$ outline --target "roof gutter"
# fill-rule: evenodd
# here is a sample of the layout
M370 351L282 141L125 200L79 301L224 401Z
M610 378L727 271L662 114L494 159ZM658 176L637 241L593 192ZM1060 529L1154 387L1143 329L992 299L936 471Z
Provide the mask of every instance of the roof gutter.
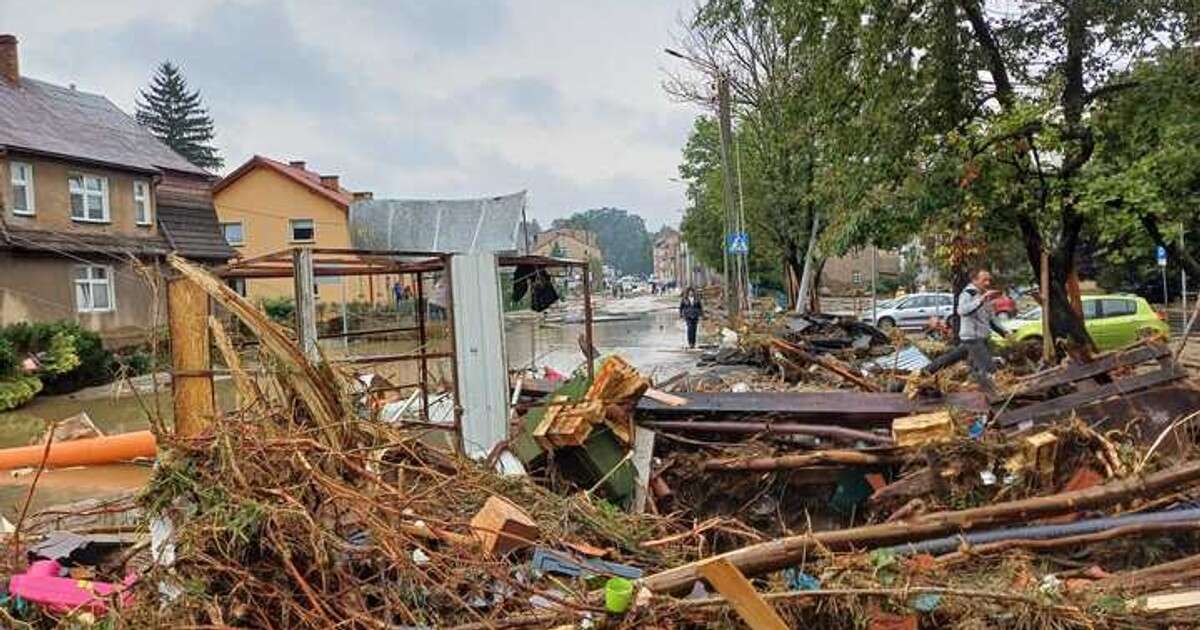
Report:
M15 145L0 145L0 150L7 154L27 155L45 157L63 161L119 170L129 171L151 175L161 175L161 169L155 168L149 169L137 166L92 159L36 149Z

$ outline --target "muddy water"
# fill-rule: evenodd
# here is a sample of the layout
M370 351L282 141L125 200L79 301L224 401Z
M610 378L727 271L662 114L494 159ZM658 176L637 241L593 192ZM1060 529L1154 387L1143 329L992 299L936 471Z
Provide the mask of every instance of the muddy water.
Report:
M697 354L684 350L684 329L669 299L634 299L598 304L597 315L602 320L594 324L594 345L602 354L618 353L656 379L663 379L694 364ZM85 410L103 432L116 433L147 429L152 413L167 419L171 418L170 388L164 388L156 396L148 392L139 396L110 394L103 387L69 395L39 397L23 408L0 414L0 448L28 445L44 432L45 420L66 418ZM533 356L537 366L548 366L565 374L582 365L579 338L585 329L581 323L544 323L517 318L506 323L506 353L510 368L528 367ZM30 509L92 497L108 495L141 487L149 476L149 466L126 464L118 465L48 471L40 478ZM347 342L333 339L321 341L326 356L375 355L413 352L419 344L415 339ZM19 512L33 475L0 471L0 512L11 520ZM380 364L378 370L395 385L417 382L419 373L416 362ZM229 410L235 403L232 383L227 380L216 382L218 405ZM441 360L428 362L432 379L448 382L449 361ZM432 351L449 350L446 337L434 334L428 345Z

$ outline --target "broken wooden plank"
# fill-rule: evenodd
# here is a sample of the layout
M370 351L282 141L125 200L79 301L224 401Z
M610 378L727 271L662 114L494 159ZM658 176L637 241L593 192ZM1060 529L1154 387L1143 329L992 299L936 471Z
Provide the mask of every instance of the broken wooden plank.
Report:
M1183 591L1185 592L1148 595L1143 600L1135 599L1130 601L1131 607L1137 609L1139 603L1141 608L1147 611L1167 611L1200 606L1200 590Z
M855 374L850 369L834 359L809 352L801 347L777 338L771 338L771 344L779 351L793 355L808 363L817 365L831 372L846 381L868 392L880 392L878 385L859 374Z
M951 440L955 434L955 426L951 414L947 411L939 411L933 413L908 416L895 419L892 425L893 440L897 446L917 446L931 443Z
M1035 403L1007 411L998 417L997 421L1000 426L1005 428L1056 417L1069 413L1080 407L1097 403L1111 397L1136 392L1187 377L1185 372L1176 367L1172 367L1121 379L1095 389L1073 393L1043 402Z
M961 392L934 399L909 399L904 393L879 393L840 391L823 392L689 392L686 404L676 407L643 397L636 406L640 417L657 420L710 416L717 416L726 419L749 417L760 421L767 413L775 419L805 422L824 422L841 426L864 427L888 427L894 418L946 408L959 409L975 413L986 413L989 409L986 398L981 392Z
M699 421L668 420L664 421L648 421L638 422L639 426L665 431L709 432L727 434L803 435L886 445L892 444L893 440L885 435L837 426L789 423L732 421Z
M698 568L699 574L715 588L732 605L734 609L752 630L787 630L788 627L773 608L757 593L747 578L732 564L724 559L718 558L701 564Z
M683 397L672 394L653 388L648 388L643 395L643 396L664 404L675 407L681 406L687 403L687 399Z
M645 511L646 503L649 498L649 490L653 453L656 434L651 430L643 427L639 427L635 429L632 462L637 474L637 479L631 509L631 513L640 514Z
M489 555L502 555L510 551L530 545L538 539L540 531L535 521L522 509L503 497L491 495L471 521L470 526L475 535L479 539L482 550Z
M1027 396L1045 391L1058 386L1066 385L1104 374L1118 368L1138 365L1146 362L1163 358L1170 355L1169 349L1159 343L1149 343L1126 351L1109 354L1090 362L1064 365L1033 375L1022 381L1018 387L1006 394L1001 398Z
M769 457L731 458L706 461L703 465L703 470L714 471L769 471L802 468L815 465L834 464L860 466L872 466L893 464L904 461L905 451L898 449L881 449L877 451L857 450L842 450L816 451L800 454Z

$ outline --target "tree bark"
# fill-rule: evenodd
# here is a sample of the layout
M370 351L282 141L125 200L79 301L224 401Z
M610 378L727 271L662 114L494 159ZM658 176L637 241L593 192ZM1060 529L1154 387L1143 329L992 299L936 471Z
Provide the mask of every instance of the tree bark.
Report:
M814 254L819 233L820 219L820 210L813 210L812 219L810 226L807 246L805 252L796 308L796 313L807 313L810 302L810 293L812 289L815 263Z
M1075 491L996 504L964 510L932 513L906 521L786 537L737 549L720 555L749 576L779 569L799 563L817 545L837 549L900 543L1011 522L1029 521L1044 517L1111 506L1133 498L1150 499L1165 493L1178 492L1200 480L1200 460L1139 478L1133 478ZM676 592L690 588L698 576L698 561L647 576L642 584L655 592Z

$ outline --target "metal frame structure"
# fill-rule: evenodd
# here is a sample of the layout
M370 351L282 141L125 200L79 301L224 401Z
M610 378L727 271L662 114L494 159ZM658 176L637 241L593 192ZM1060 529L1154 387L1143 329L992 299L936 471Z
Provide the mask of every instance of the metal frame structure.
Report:
M429 379L429 360L449 359L453 381L454 423L452 427L428 426L453 431L457 436L457 448L462 449L462 411L459 388L457 349L454 316L455 308L451 275L454 253L338 248L294 247L236 261L213 269L214 274L224 279L295 278L297 333L301 347L310 358L316 359L315 348L318 339L399 332L417 332L419 345L417 352L344 358L333 361L345 364L357 364L418 361L420 381L395 387L399 389L412 387L419 388L422 399L421 420L428 425ZM318 336L316 332L314 291L312 278L336 276L373 276L377 275L412 276L415 281L417 302L415 326L399 326ZM430 352L427 348L428 336L423 285L425 274L443 272L446 285L446 323L450 352ZM515 255L499 254L496 261L501 268L520 266L540 268L581 269L584 295L584 323L587 348L593 347L593 320L590 269L587 261L532 255ZM587 360L588 378L594 377L593 361Z

